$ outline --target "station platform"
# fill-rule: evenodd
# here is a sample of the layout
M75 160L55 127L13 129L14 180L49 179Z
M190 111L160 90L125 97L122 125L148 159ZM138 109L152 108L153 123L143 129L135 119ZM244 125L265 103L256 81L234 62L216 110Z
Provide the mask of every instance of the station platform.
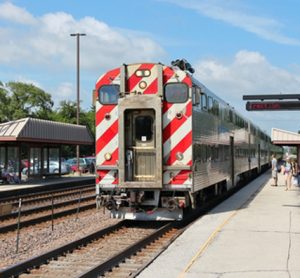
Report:
M48 177L44 179L42 178L29 179L28 181L20 183L12 184L0 184L0 198L8 197L12 196L16 196L29 193L44 191L50 189L54 189L55 187L59 188L63 184L68 184L68 186L73 186L86 184L91 183L95 183L95 175L91 174L85 174L81 176L69 175L64 175L60 177Z
M300 187L292 187L290 191L285 191L284 176L278 173L278 187L271 186L271 172L268 171L250 183L193 224L180 236L152 263L138 276L139 278L162 277L173 277L229 278L264 277L293 278L300 277Z

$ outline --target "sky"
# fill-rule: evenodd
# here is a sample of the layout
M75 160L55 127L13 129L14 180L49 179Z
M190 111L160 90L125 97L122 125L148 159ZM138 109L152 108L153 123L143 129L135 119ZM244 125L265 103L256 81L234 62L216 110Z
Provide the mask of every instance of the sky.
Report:
M138 62L161 62L169 66L172 60L185 57L195 69L194 76L203 84L270 135L273 127L297 133L300 129L300 111L269 112L246 112L242 95L257 94L300 94L300 18L298 14L300 2L296 0L274 0L270 1L250 0L114 0L107 1L87 0L55 0L47 1L25 0L0 0L0 81L6 83L10 81L19 81L33 84L50 93L56 106L63 100L76 101L76 40L70 33L86 33L87 36L80 38L80 96L82 109L88 110L92 104L92 91L98 78L108 70L118 67L124 63L128 64Z

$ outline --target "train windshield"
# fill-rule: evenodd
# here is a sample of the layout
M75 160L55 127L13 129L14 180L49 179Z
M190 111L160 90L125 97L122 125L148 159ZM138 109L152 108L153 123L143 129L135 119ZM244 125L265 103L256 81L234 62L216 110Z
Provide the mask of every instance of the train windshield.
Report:
M170 83L165 86L164 96L166 101L172 103L183 103L187 101L188 97L188 87L186 84L180 83Z
M101 104L117 104L118 102L119 94L120 90L120 86L118 85L103 85L99 90L99 100Z

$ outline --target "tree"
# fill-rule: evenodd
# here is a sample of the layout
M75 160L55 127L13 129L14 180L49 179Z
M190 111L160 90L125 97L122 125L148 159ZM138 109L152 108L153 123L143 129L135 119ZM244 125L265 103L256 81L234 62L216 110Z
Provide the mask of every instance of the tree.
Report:
M78 123L77 122L77 103L72 101L61 101L58 108L56 110L53 114L53 120L57 121L62 122L74 124Z
M2 122L21 119L19 118L29 117L45 119L50 119L52 111L53 103L51 95L47 93L41 89L32 84L28 84L19 82L10 82L5 85L0 87L0 96L1 106L0 121Z
M1 81L0 88L0 122L6 122L10 120L9 115L7 112L8 111L7 107L8 108L10 101L7 90L4 87Z

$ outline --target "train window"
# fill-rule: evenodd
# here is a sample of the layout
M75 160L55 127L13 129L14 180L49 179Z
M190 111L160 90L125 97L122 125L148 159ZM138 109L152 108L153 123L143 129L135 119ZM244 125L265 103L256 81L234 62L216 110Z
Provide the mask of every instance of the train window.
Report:
M218 116L219 114L219 104L217 100L214 100L213 103L213 113Z
M195 106L199 105L200 103L200 89L197 87L193 86L192 88L193 104Z
M99 90L99 100L101 104L117 104L118 102L119 94L120 90L120 86L118 85L103 85Z
M180 83L170 83L165 86L165 92L164 90L165 95L165 99L167 102L174 103L183 103L187 101L188 97L188 87L186 84Z
M213 112L213 101L212 97L209 96L208 99L208 110L209 112Z
M203 110L207 110L207 96L204 92L202 95L201 93L201 107Z
M135 118L135 134L136 140L138 140L144 142L151 141L152 139L153 132L152 130L153 120L151 116L139 116Z
M230 109L229 111L229 121L232 122L233 122L233 113Z

